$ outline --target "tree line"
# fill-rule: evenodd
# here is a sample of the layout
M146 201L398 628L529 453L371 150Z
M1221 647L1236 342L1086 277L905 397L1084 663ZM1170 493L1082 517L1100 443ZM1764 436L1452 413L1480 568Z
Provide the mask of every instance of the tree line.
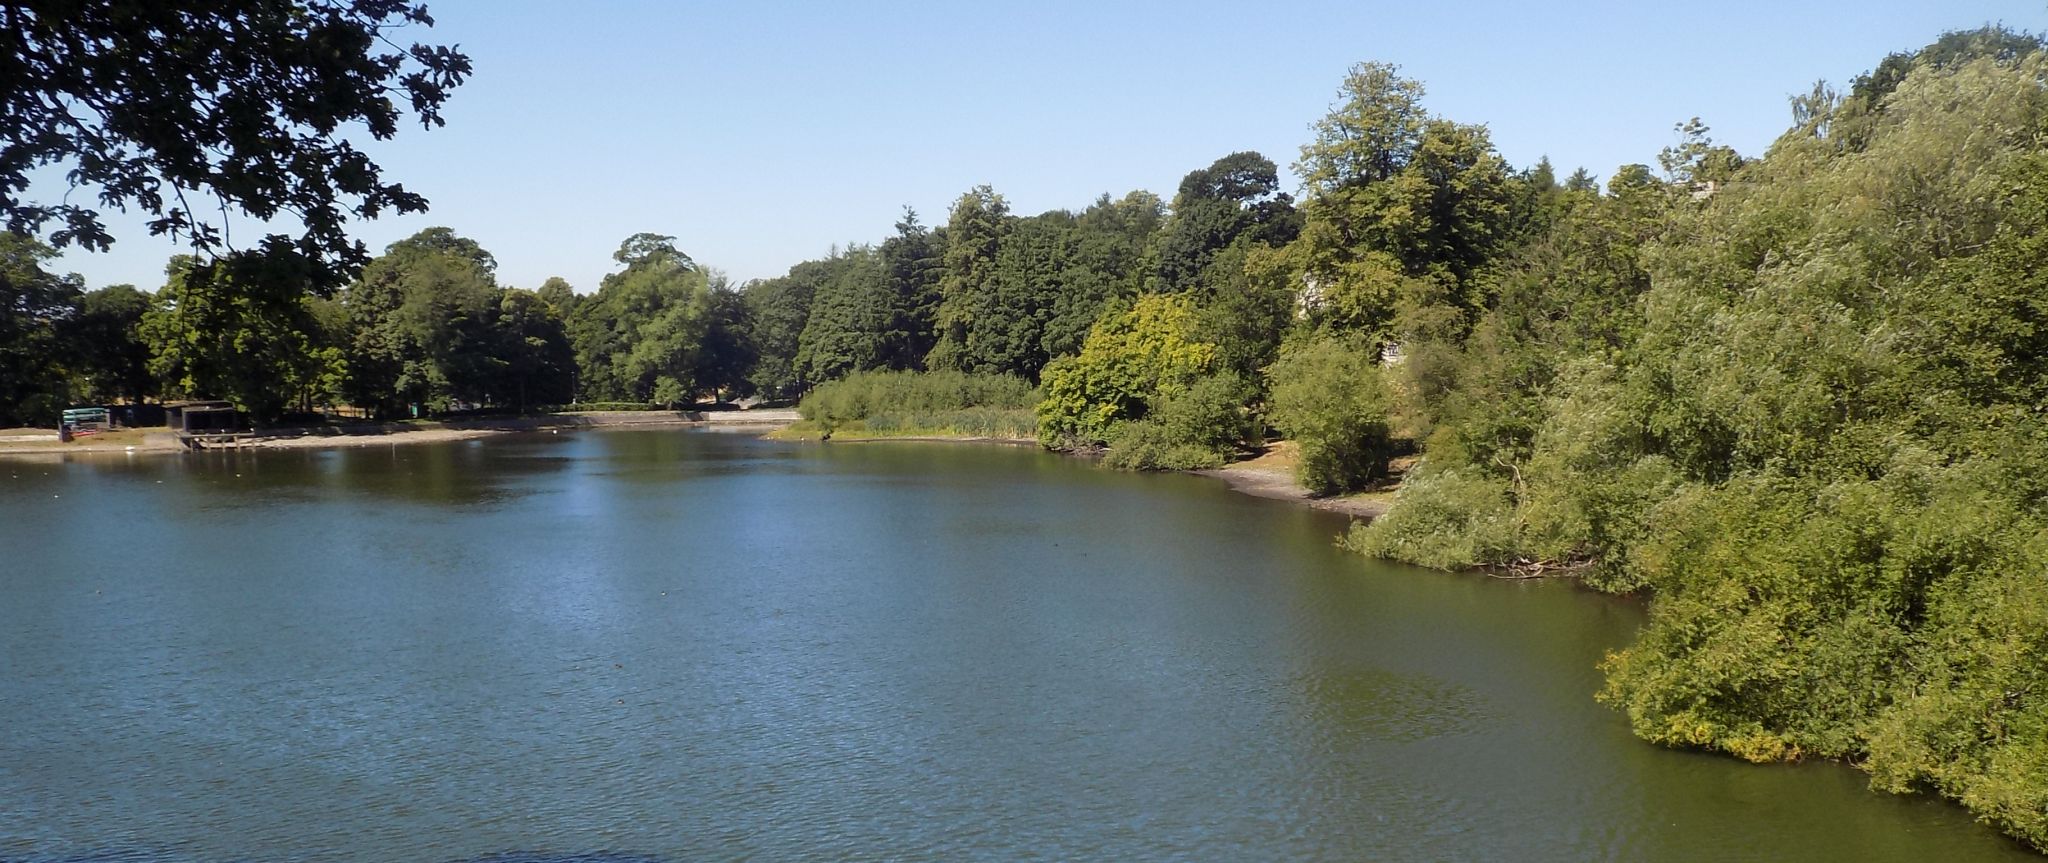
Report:
M984 423L1028 400L1047 446L1102 449L1112 464L1138 468L1218 465L1282 435L1298 447L1301 481L1321 493L1346 493L1386 482L1396 456L1416 456L1387 514L1346 536L1356 551L1429 566L1577 576L1593 588L1655 597L1643 639L1608 660L1608 699L1646 739L1758 759L1845 758L1887 789L1935 788L2035 846L2048 847L2048 468L2048 240L2048 58L2038 37L1990 27L1889 57L1841 91L1822 83L1792 100L1791 127L1761 155L1742 156L1691 120L1655 162L1560 176L1547 161L1516 169L1497 154L1485 127L1432 114L1422 85L1384 63L1353 66L1293 166L1300 197L1282 190L1273 161L1237 152L1188 173L1169 200L1140 190L1075 209L1019 216L993 188L970 189L930 228L906 210L891 236L800 263L781 276L735 286L655 233L628 237L615 256L620 269L587 294L554 279L532 292L498 285L489 253L444 228L394 244L336 291L289 248L175 262L156 296L49 275L49 250L25 236L5 240L0 407L31 419L80 396L206 394L233 398L261 417L331 402L391 415L483 405L517 410L578 400L678 404L701 398L794 398L834 381L820 414L851 423L888 407Z

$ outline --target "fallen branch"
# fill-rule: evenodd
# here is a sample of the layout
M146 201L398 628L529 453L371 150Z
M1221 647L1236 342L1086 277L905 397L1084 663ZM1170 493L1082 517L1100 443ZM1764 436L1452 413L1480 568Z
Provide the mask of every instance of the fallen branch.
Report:
M1590 559L1566 561L1544 560L1531 560L1523 558L1510 563L1489 565L1481 569L1482 573L1493 578L1508 580L1524 580L1555 577L1576 577L1595 565L1595 561Z

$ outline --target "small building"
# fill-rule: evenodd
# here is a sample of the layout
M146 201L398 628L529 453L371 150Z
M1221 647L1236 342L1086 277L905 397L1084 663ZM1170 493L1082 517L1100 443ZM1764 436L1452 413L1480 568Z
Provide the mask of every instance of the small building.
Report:
M181 435L204 435L229 433L243 430L240 414L229 401L195 400L170 402L164 404L166 423L171 430Z
M159 428L167 425L167 412L162 404L117 404L107 406L116 427L136 429L145 428Z

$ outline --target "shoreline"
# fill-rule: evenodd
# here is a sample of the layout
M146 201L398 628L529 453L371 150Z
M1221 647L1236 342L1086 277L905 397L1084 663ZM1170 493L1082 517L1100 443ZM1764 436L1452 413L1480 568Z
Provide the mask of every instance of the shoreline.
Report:
M1370 521L1386 513L1392 502L1384 496L1364 496L1356 495L1319 497L1295 480L1291 473L1253 466L1253 460L1227 465L1221 468L1185 471L1192 474L1221 480L1236 492L1255 497L1292 502L1315 509L1345 515L1355 519Z
M897 442L974 444L1018 447L1039 445L1035 439L936 434L835 436L829 439L779 434L801 419L794 409L766 409L738 411L628 411L563 413L529 417L440 421L426 424L368 423L352 426L303 427L262 430L230 450L336 449L458 442L520 432L662 428L709 428L733 431L761 430L763 439L791 442L851 444ZM1215 468L1177 472L1219 480L1236 492L1257 498L1284 501L1368 521L1385 513L1391 504L1385 493L1328 497L1316 496L1293 478L1290 446L1283 442L1261 456ZM156 455L190 452L167 430L138 430L144 433L115 442L0 442L0 460L64 460L75 456Z
M1292 474L1296 456L1291 442L1282 441L1274 444L1258 457L1228 464L1220 468L1168 471L1220 480L1231 490L1248 496L1288 502L1365 521L1376 519L1390 510L1392 491L1381 491L1335 496L1319 496L1298 482ZM900 441L905 442L987 444L1011 446L1038 446L1036 439L936 434L835 436L824 439L815 435L783 435L779 429L762 436L769 440L831 444L853 444ZM1068 456L1087 457L1083 453L1066 452Z
M746 411L628 411L562 413L528 417L438 421L429 423L367 423L350 426L297 427L259 430L231 450L320 449L445 443L521 432L672 427L738 429L785 426L797 419L795 410L765 409ZM39 460L85 455L120 455L182 453L189 452L169 430L141 429L139 438L126 431L120 440L103 442L87 439L61 445L53 440L34 442L0 442L0 458Z

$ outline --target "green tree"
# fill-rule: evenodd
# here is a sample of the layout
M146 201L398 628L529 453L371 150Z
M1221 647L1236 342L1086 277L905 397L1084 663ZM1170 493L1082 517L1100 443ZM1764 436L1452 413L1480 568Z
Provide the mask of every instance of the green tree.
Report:
M1389 422L1390 398L1370 344L1353 338L1326 336L1286 349L1268 373L1272 384L1268 418L1301 448L1296 477L1311 490L1325 494L1357 490L1386 475L1388 461L1393 451Z
M741 290L747 309L755 358L747 382L766 399L776 400L792 398L804 390L809 383L796 359L818 282L811 272L818 268L817 261L798 264L784 277L749 282Z
M141 331L152 352L150 369L163 383L167 395L228 399L259 423L273 422L320 384L326 372L320 340L323 331L309 298L309 286L323 276L319 262L293 253L244 253L206 262L185 255L173 259L167 269L167 284L157 293L157 306L145 316Z
M605 277L597 294L579 301L570 330L582 376L582 399L651 401L658 385L669 402L684 402L706 387L696 379L707 329L711 294L708 274L673 245L673 237L643 232L625 240L613 257L625 268Z
M34 238L16 233L0 233L0 424L54 423L70 398L61 361L62 351L59 330L76 312L82 289L77 276L59 277L43 269L57 252Z
M1356 550L1442 567L1480 564L1577 573L1596 588L1649 593L1652 615L1638 642L1606 662L1606 700L1646 739L1768 762L1821 756L1858 763L1885 789L1935 788L2034 846L2048 847L2048 670L2048 591L2039 577L2048 527L2048 425L2037 408L2048 392L2047 285L2039 262L2048 251L2048 57L2030 37L1992 32L1957 36L1888 62L1843 99L1822 84L1795 100L1792 127L1755 161L1712 144L1702 124L1681 125L1682 142L1662 155L1663 177L1638 164L1616 171L1605 197L1569 182L1555 221L1479 272L1470 332L1441 331L1431 361L1409 351L1395 380L1396 420L1428 427L1423 462L1408 476L1390 512L1348 538Z
M1186 174L1172 203L1172 215L1160 232L1157 265L1162 288L1170 292L1198 288L1218 253L1249 234L1251 240L1275 247L1292 241L1300 228L1290 195L1279 191L1277 168L1272 162L1254 151L1229 154L1207 167Z
M723 275L712 278L706 305L706 329L693 377L698 386L722 402L734 397L753 394L754 388L749 376L759 357L754 341L754 324L751 307L744 294L731 288Z
M883 258L874 248L856 245L830 261L831 276L819 284L799 341L796 363L808 380L823 381L842 377L849 373L885 367L890 345L890 327L898 307L898 296L890 282Z
M1037 408L1040 438L1049 448L1094 445L1108 441L1119 423L1143 419L1157 402L1183 394L1214 369L1215 346L1198 340L1194 305L1184 297L1149 295L1138 298L1129 309L1104 315L1093 328L1078 355L1057 360L1045 369L1042 400Z
M1316 125L1317 138L1304 147L1295 168L1307 188L1302 234L1291 251L1307 285L1306 305L1319 325L1396 337L1394 318L1404 296L1432 297L1430 303L1468 311L1482 304L1472 279L1498 252L1510 226L1512 189L1505 164L1493 151L1487 130L1430 117L1421 106L1422 85L1398 76L1396 67L1383 64L1355 65L1341 86L1339 103Z
M578 298L572 286L564 279L558 276L548 277L536 292L539 297L553 308L558 317L566 319L574 312Z
M141 322L153 303L151 297L131 285L116 285L84 293L79 299L77 313L66 321L60 333L72 371L83 385L80 395L87 401L109 401L120 397L136 403L157 394L158 386L149 369L150 350L141 337Z
M513 408L522 413L537 405L558 405L572 401L575 377L574 352L557 309L538 293L508 288L498 293L498 303L491 320L490 341L483 361L482 401Z
M881 243L879 253L891 300L890 313L880 353L881 366L893 369L920 369L936 342L938 309L941 301L940 284L944 265L945 233L930 231L919 223L917 213L906 205L903 216L895 225L896 234Z
M369 255L346 231L347 219L425 210L423 197L383 178L380 168L339 132L358 126L380 141L395 135L405 104L425 127L441 125L441 105L470 72L469 58L447 47L393 42L403 27L433 25L424 6L400 0L221 0L104 4L27 0L3 8L12 49L0 61L0 210L14 233L33 234L56 222L50 242L103 250L113 242L95 210L68 194L53 202L26 199L31 172L43 166L70 165L69 185L95 187L101 206L147 212L152 234L169 234L206 253L224 247L223 226L205 221L202 212L237 210L262 221L292 213L305 227L296 240L274 235L260 246L270 253L290 249L321 264L305 287L335 286ZM212 201L187 201L187 191L211 195Z
M516 392L492 392L494 384L502 383L507 345L495 330L504 299L494 277L495 260L475 242L441 227L429 228L387 247L386 253L370 263L342 297L351 319L352 339L347 355L348 379L346 389L351 401L389 415L404 415L414 408L443 411L455 403L517 402Z
M997 257L1002 241L1015 226L1007 202L986 185L971 189L956 202L950 214L939 289L940 302L935 315L937 339L925 362L932 369L997 372L1000 367L984 358L975 343L983 329L997 324L994 278Z

